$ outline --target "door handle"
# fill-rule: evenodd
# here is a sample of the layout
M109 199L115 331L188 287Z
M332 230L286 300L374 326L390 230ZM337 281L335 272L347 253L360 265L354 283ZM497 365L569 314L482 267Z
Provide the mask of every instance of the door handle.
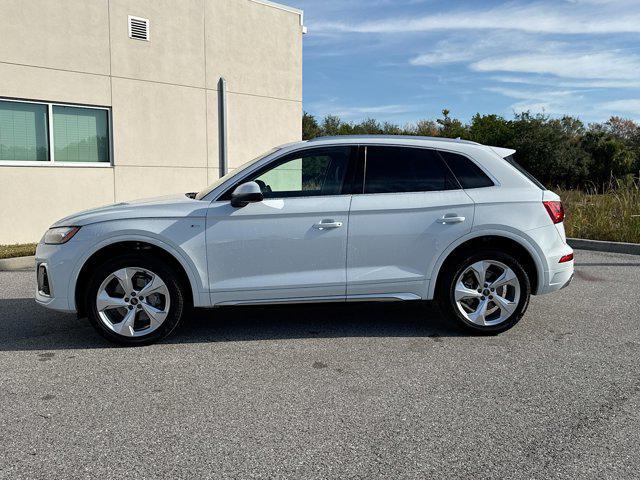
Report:
M342 222L335 221L332 219L326 219L324 220L323 220L319 223L314 224L314 228L318 229L319 230L332 229L339 228L343 226Z
M462 216L458 216L455 214L447 214L442 217L439 221L439 223L446 224L453 224L465 222L466 218Z

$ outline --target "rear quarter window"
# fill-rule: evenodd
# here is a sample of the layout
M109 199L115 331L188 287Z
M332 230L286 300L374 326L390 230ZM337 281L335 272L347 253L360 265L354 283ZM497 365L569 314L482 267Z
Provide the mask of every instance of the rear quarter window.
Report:
M439 152L464 189L480 188L494 186L494 182L472 161L465 156L449 152L441 151Z
M516 161L513 155L511 155L504 158L505 162L506 161L514 167L521 173L542 190L546 190L546 187L535 177L530 173Z

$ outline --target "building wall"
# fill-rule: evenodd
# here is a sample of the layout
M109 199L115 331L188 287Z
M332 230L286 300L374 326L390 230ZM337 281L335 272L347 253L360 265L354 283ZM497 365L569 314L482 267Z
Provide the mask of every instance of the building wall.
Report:
M0 97L111 107L113 167L15 166L0 165L0 244L37 241L52 222L71 213L105 204L170 193L199 190L219 176L218 81L221 76L227 79L228 101L228 139L229 167L233 168L276 145L300 139L302 107L302 30L300 14L252 0L145 0L1 0L0 5ZM150 42L132 40L128 36L128 15L150 19Z

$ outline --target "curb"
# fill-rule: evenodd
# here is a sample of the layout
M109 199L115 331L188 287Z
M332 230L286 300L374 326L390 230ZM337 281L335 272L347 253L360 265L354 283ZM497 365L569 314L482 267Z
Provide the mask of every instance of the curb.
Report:
M576 249L625 254L640 255L640 244L630 243L614 242L593 240L568 238L567 242L572 248Z
M35 269L35 256L28 256L24 257L19 257L3 259L0 259L0 271L26 271Z

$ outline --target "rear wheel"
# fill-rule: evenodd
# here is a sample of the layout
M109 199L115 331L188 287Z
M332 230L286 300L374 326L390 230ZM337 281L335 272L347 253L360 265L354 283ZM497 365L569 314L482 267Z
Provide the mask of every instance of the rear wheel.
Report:
M185 310L185 292L177 274L172 267L153 257L142 254L126 254L107 261L98 267L91 275L86 292L86 302L88 318L100 334L109 340L124 345L140 345L152 343L170 334L179 325Z
M483 251L472 255L450 266L443 273L442 280L439 284L438 301L443 312L459 325L470 331L481 334L495 334L513 327L523 316L528 306L531 290L529 278L517 259L506 253L498 251Z

